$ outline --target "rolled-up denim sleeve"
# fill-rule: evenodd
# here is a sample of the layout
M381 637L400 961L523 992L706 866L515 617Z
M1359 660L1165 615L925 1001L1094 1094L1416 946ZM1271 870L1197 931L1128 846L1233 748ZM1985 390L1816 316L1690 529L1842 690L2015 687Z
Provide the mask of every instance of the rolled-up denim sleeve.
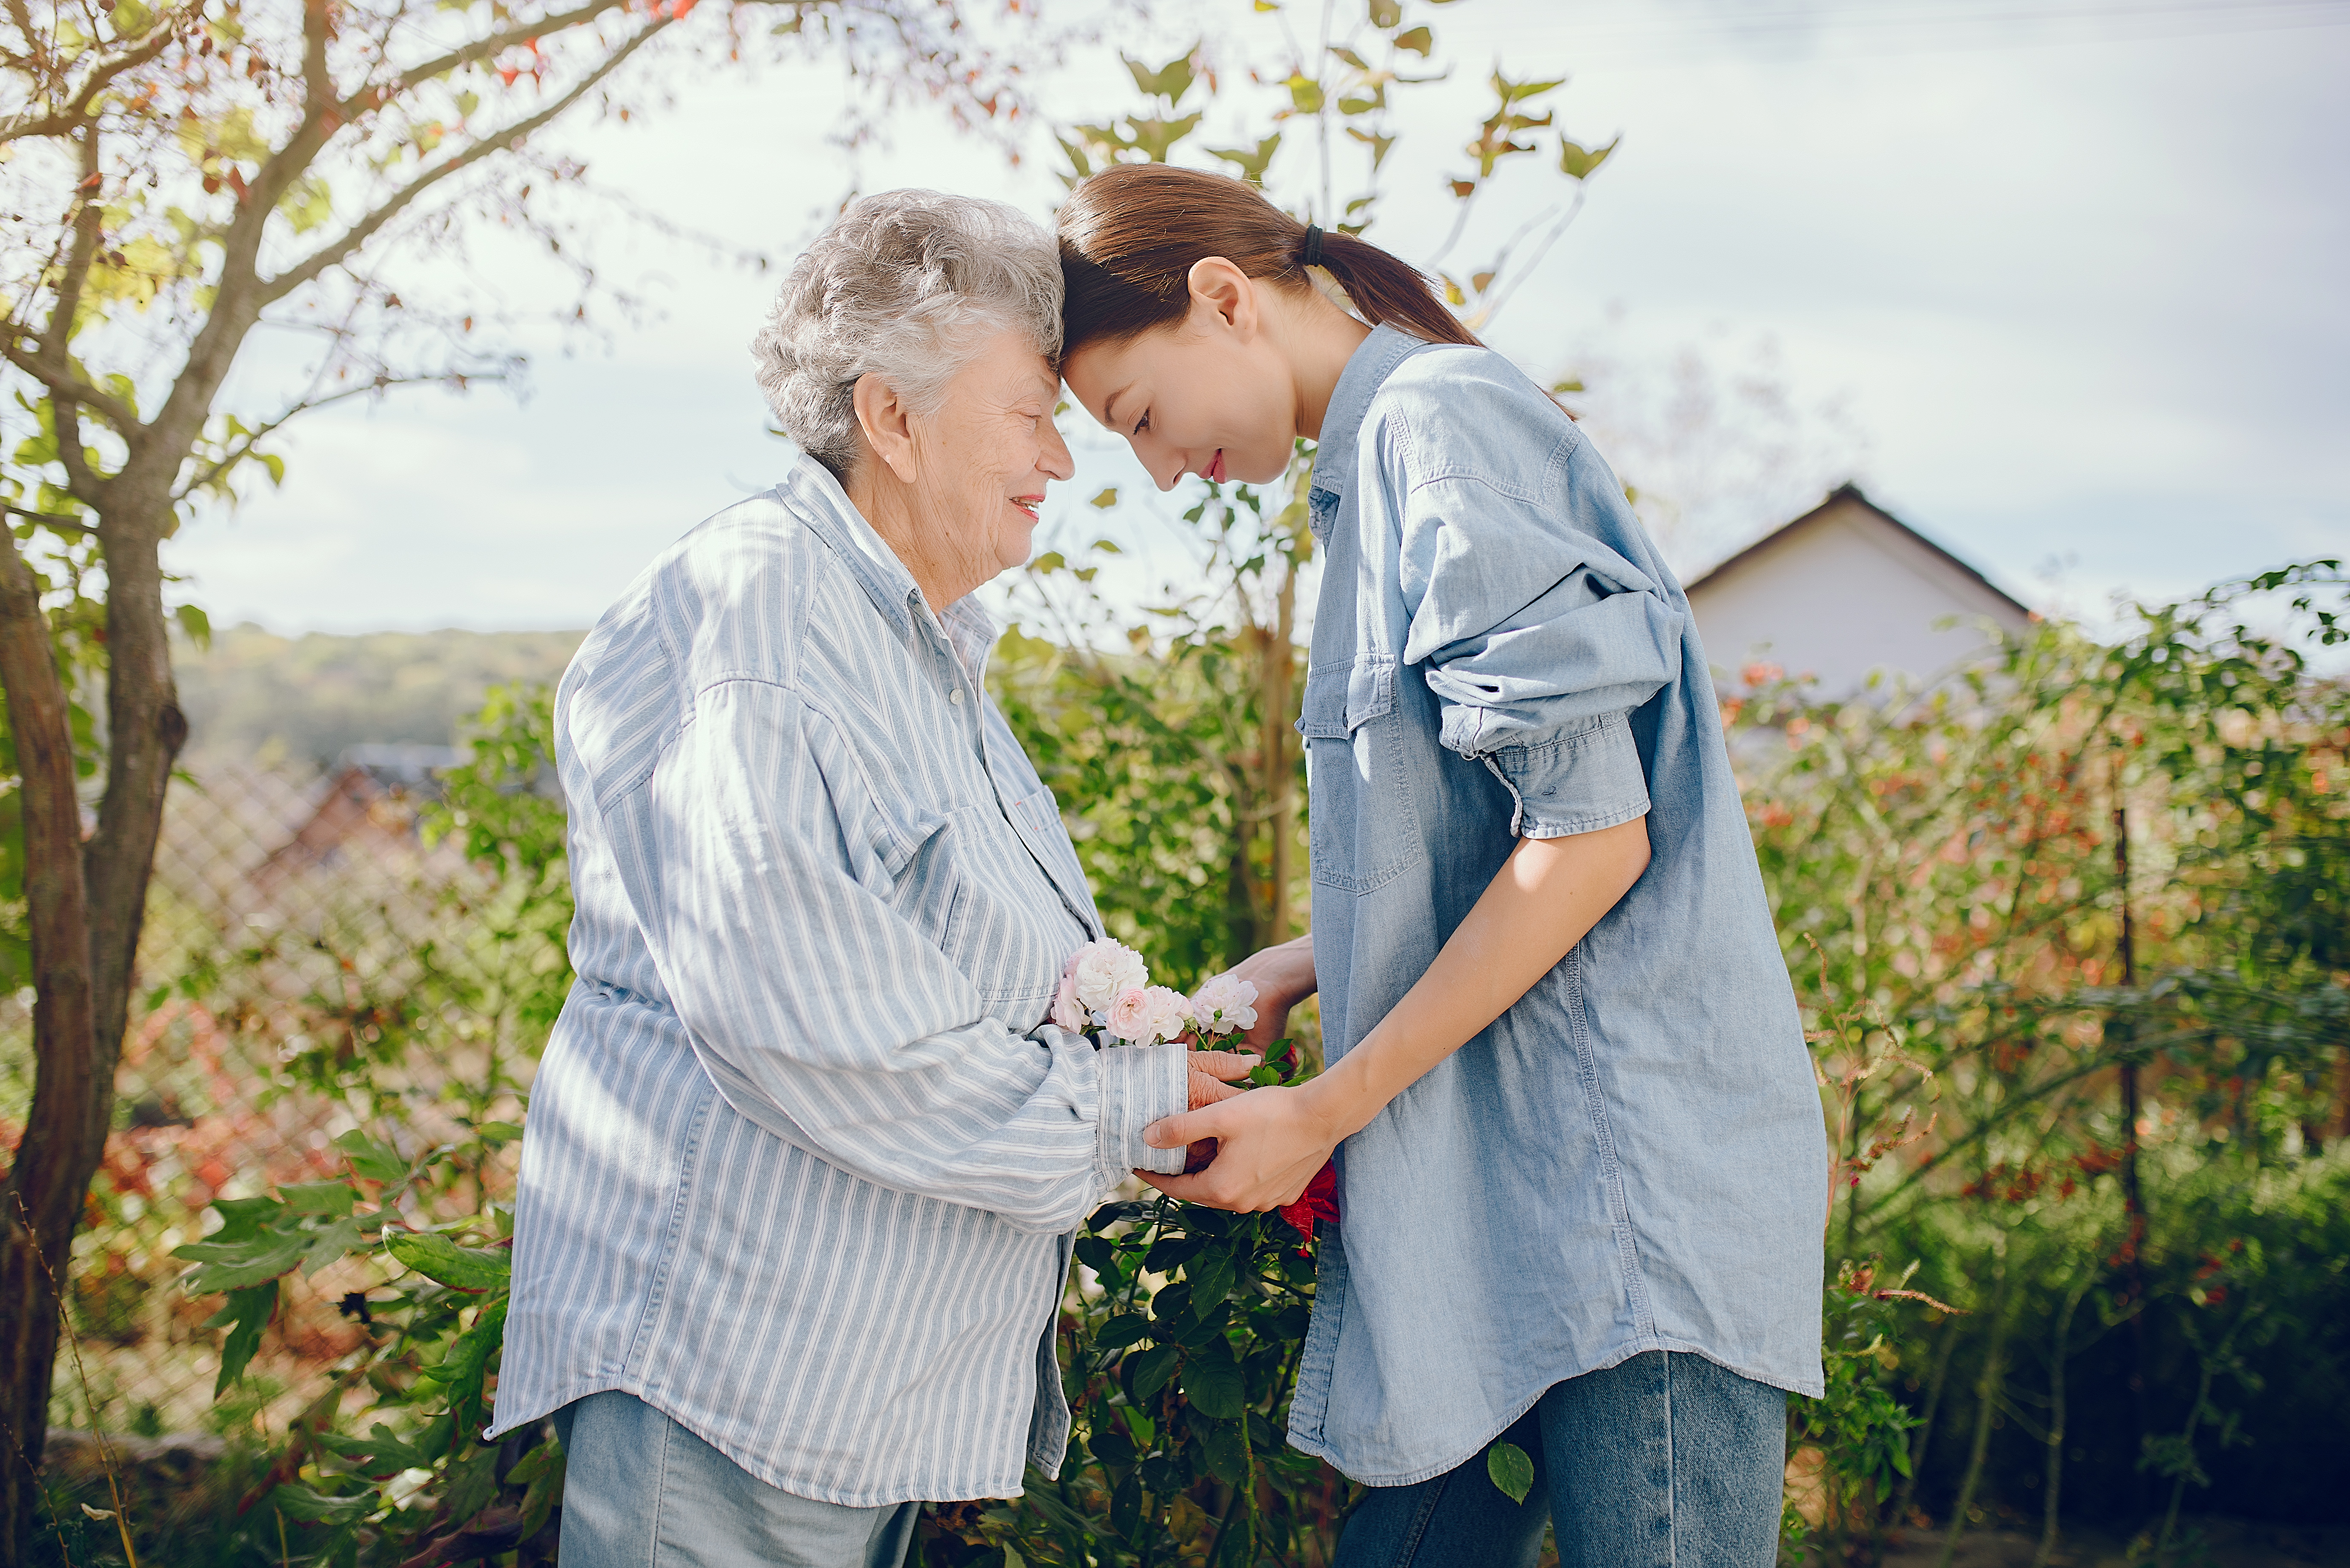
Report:
M1404 501L1402 524L1406 597L1411 618L1405 659L1420 666L1442 709L1441 743L1464 757L1484 761L1517 798L1513 832L1527 837L1554 837L1595 831L1642 816L1650 806L1646 779L1628 715L1679 675L1683 617L1658 583L1599 538L1598 513L1627 506L1613 474L1571 433L1550 470L1557 481L1531 494L1457 472L1414 483ZM1638 525L1609 518L1610 532Z

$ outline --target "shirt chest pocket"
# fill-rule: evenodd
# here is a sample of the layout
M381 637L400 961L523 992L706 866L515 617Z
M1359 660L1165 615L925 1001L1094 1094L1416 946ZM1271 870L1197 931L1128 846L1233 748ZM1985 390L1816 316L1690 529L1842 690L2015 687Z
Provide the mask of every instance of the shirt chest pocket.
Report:
M1317 884L1362 894L1374 890L1418 862L1423 852L1397 705L1398 663L1391 655L1360 654L1309 667L1298 729L1307 742L1310 771L1309 808L1311 867Z
M989 1013L1020 1029L1033 1026L1047 1011L1064 959L1085 936L1011 823L992 805L926 815L910 827L914 846L895 874L890 903L931 940L977 991Z

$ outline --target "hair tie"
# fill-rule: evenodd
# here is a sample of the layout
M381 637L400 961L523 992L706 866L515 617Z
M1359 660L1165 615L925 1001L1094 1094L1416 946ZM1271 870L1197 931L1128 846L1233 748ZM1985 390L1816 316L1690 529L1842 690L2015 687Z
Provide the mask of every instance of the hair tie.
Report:
M1306 229L1300 265L1304 267L1312 267L1322 264L1322 242L1325 233L1318 225L1309 224Z

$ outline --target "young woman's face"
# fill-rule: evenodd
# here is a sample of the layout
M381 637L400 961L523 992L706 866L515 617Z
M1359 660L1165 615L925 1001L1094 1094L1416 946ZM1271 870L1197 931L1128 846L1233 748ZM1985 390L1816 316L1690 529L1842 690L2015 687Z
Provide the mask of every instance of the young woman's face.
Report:
M1073 394L1104 426L1125 437L1160 490L1170 490L1188 472L1219 482L1271 483L1287 468L1296 433L1297 393L1293 368L1269 337L1256 299L1220 304L1194 294L1187 319L1122 342L1097 341L1066 357L1062 372Z

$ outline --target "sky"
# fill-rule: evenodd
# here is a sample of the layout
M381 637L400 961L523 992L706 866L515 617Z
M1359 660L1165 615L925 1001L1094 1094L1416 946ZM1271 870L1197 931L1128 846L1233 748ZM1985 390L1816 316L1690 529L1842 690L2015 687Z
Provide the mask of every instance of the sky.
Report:
M1667 544L1685 578L1846 480L2039 609L2099 619L2116 594L2165 599L2291 559L2350 552L2350 4L2343 0L1468 0L1412 4L1458 68L1412 99L1374 237L1406 254L1451 222L1440 179L1485 103L1488 67L1571 77L1549 100L1578 141L1623 138L1575 221L1484 335L1544 381L1582 374L1578 410L1628 480L1668 479L1689 501ZM286 483L182 529L166 561L218 625L250 619L278 631L586 627L658 551L703 515L776 481L790 461L751 381L747 349L778 278L618 221L597 235L606 270L643 291L652 312L602 337L535 340L525 391L417 392L324 411L287 433ZM1045 220L1061 190L1041 137L1020 165L920 108L895 116L888 144L850 154L826 141L844 98L834 67L694 72L653 112L567 135L599 182L650 210L785 263L848 192L916 183L1012 200ZM1150 569L1176 569L1169 523L1125 452L1076 410L1064 418L1081 466L1046 504L1048 540L1109 532ZM1117 40L1157 63L1211 26L1219 58L1273 60L1311 5L1263 18L1228 0L1178 1ZM1135 107L1107 47L1037 73L1045 113L1076 121ZM1478 255L1566 188L1556 173L1525 167L1499 183L1453 260ZM1670 409L1709 390L1721 411L1677 448ZM515 304L548 284L545 269L519 260L493 282ZM257 398L281 369L263 345L230 391ZM1109 484L1128 501L1107 515L1084 503Z

